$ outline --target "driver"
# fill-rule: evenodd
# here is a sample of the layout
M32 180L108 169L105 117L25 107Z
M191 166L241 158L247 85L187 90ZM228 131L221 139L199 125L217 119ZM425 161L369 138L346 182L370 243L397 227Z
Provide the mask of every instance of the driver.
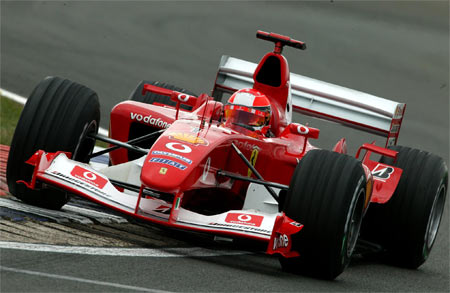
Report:
M263 94L257 90L253 89L242 89L232 94L224 108L225 126L238 130L248 135L254 136L254 134L267 135L271 133L269 133L271 114L271 108L269 99Z

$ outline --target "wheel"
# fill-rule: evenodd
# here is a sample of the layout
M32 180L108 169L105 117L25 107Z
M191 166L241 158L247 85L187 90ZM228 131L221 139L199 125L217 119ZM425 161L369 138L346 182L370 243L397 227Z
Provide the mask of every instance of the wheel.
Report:
M130 100L135 101L151 104L156 103L172 106L176 106L176 103L169 98L171 97L164 96L157 94L149 92L145 93L145 95L142 95L142 91L144 84L149 84L176 91L184 93L191 95L196 96L195 94L187 90L167 83L163 83L158 81L141 81L134 90L131 94L129 98ZM190 110L193 108L187 105L181 105L181 109Z
M390 148L399 152L395 163L392 158L381 157L380 162L404 169L401 178L392 198L386 204L371 204L362 227L362 238L382 245L386 250L387 261L400 266L411 268L416 268L425 262L434 244L444 209L448 183L448 170L442 158L427 152L402 146L394 146Z
M363 215L366 196L366 177L361 163L353 157L325 150L312 150L307 153L296 168L291 180L284 204L283 210L288 217L304 225L303 229L292 237L292 249L299 252L301 256L294 258L280 258L281 265L284 270L309 274L323 279L334 279L341 273L349 263L357 241Z
M298 272L325 279L334 279L341 273L349 263L357 242L363 216L366 197L366 178L361 163L352 157L325 150L312 150L305 155L293 174L283 209L287 216L294 220L303 224L304 228L297 234L292 236L292 249L300 252L300 257L294 258L280 258L280 263L285 271Z
M33 155L36 150L40 149L50 152L63 151L72 152L74 160L86 162L94 147L95 140L86 138L87 133L97 133L100 119L99 101L96 93L85 86L57 77L48 77L39 83L32 92L23 109L15 130L11 144L7 167L7 180L9 191L16 197L27 203L37 206L53 209L60 209L69 199L69 195L63 191L52 189L30 190L23 184L16 184L17 180L31 181L33 166L24 163Z

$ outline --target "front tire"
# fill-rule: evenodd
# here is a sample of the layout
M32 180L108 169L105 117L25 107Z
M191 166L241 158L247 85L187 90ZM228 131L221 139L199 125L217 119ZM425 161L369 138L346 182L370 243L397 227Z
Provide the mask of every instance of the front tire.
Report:
M288 217L304 225L303 229L292 237L292 249L300 252L300 257L294 258L279 258L284 270L304 273L326 279L334 279L341 273L349 263L357 241L364 210L364 205L366 197L366 178L361 163L352 157L325 150L312 150L307 153L296 168L291 181L284 205L283 210Z
M448 170L442 158L428 152L401 146L395 146L390 148L399 152L395 163L392 158L382 157L380 162L403 169L402 176L392 197L386 204L373 203L368 210L362 231L362 238L382 245L386 250L387 261L403 267L416 268L425 262L434 244L444 209L448 183Z
M37 150L41 149L47 152L65 151L73 153L77 150L72 159L86 162L95 145L95 140L86 138L87 133L97 134L99 125L100 115L99 101L96 93L87 87L59 77L48 77L39 83L32 92L23 109L12 140L8 159L6 176L9 190L14 196L29 204L50 209L59 209L70 200L69 195L65 192L60 190L44 188L39 190L28 189L24 184L17 184L18 180L30 181L34 167L25 163Z

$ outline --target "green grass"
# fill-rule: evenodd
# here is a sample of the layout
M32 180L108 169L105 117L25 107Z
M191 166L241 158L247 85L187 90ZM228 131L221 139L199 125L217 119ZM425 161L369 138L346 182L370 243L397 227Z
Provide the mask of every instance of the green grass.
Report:
M0 96L0 123L1 129L0 144L6 145L10 145L14 132L16 125L23 107L22 105L6 98Z
M0 125L1 129L0 144L6 145L10 145L19 117L23 107L20 103L17 103L9 99L0 96ZM109 147L109 144L99 141L95 144L100 147L104 147L105 148Z

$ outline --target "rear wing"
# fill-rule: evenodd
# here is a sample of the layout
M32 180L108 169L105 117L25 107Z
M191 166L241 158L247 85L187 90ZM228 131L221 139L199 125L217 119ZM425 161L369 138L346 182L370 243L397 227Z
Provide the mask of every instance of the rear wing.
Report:
M362 92L296 74L290 73L290 82L293 110L298 113L342 124L360 130L382 136L387 138L386 146L396 145L406 105ZM222 56L212 95L215 99L221 99L224 93L230 94L237 90L253 86L253 74L258 64L228 56Z

